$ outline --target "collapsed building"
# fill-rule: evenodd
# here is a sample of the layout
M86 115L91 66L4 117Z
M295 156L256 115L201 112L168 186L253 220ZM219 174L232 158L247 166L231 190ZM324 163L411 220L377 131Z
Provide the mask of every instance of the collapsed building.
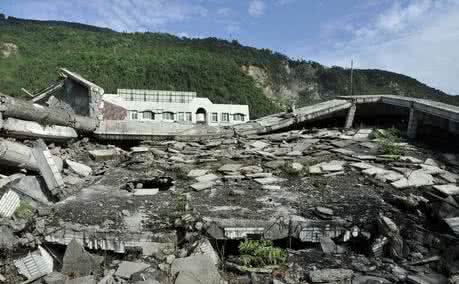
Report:
M0 159L3 176L0 180L0 282L53 283L445 283L457 283L459 276L459 214L458 195L459 159L456 142L459 117L458 107L420 99L384 95L344 97L230 126L195 125L160 121L153 124L135 120L104 120L101 106L104 90L70 70L62 69L62 79L27 101L1 95L2 135L7 138L0 140ZM433 149L424 139L441 132L447 135L450 148ZM137 141L136 145L126 146L125 141Z

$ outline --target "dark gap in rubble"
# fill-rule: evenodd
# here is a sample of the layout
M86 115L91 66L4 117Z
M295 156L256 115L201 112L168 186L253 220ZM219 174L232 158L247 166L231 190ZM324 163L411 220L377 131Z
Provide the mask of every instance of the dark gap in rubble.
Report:
M126 185L126 189L129 191L133 191L136 189L153 189L166 190L173 186L175 183L174 179L170 177L162 176L163 177L158 177L139 179L132 180L127 182Z

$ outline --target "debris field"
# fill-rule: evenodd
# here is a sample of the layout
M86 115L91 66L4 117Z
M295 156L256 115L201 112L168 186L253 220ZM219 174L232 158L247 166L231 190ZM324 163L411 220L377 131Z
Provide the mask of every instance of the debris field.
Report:
M402 140L389 141L390 129L364 129L346 130L321 128L291 131L258 136L240 136L193 141L145 141L135 145L110 145L86 138L64 142L0 139L0 160L3 174L0 180L0 283L340 283L459 283L459 214L458 195L459 159L456 154L433 151L427 146Z

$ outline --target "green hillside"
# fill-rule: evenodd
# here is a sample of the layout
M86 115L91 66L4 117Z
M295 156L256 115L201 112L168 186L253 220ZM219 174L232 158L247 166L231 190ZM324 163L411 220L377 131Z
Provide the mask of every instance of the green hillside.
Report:
M342 95L349 95L349 70L337 67L327 68L315 62L290 60L287 56L264 49L259 49L242 46L236 41L231 42L214 38L198 39L180 38L169 34L159 33L119 33L107 29L73 23L23 20L10 17L6 19L0 16L0 92L16 96L24 95L21 88L35 91L45 87L56 78L58 67L65 67L80 74L104 88L106 92L115 92L117 88L136 88L197 91L198 95L210 98L214 103L236 103L249 104L252 116L257 117L278 111L294 100L299 105L308 104ZM431 88L409 77L389 72L377 70L355 70L354 94L370 94L387 93L430 98L459 105L459 97L449 96L442 92ZM242 69L243 66L252 66L264 74L265 79L262 83ZM283 96L287 92L291 96Z

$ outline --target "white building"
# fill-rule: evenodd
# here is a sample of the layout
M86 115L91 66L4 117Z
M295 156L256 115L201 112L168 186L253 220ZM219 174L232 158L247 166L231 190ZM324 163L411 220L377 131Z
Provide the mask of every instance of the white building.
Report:
M195 92L164 91L156 90L146 90L118 89L116 94L103 94L103 102L102 111L104 119L110 120L122 120L126 119L130 120L163 121L185 123L202 123L214 126L221 126L237 124L245 122L249 120L249 110L248 105L220 104L214 104L207 98L197 97Z

